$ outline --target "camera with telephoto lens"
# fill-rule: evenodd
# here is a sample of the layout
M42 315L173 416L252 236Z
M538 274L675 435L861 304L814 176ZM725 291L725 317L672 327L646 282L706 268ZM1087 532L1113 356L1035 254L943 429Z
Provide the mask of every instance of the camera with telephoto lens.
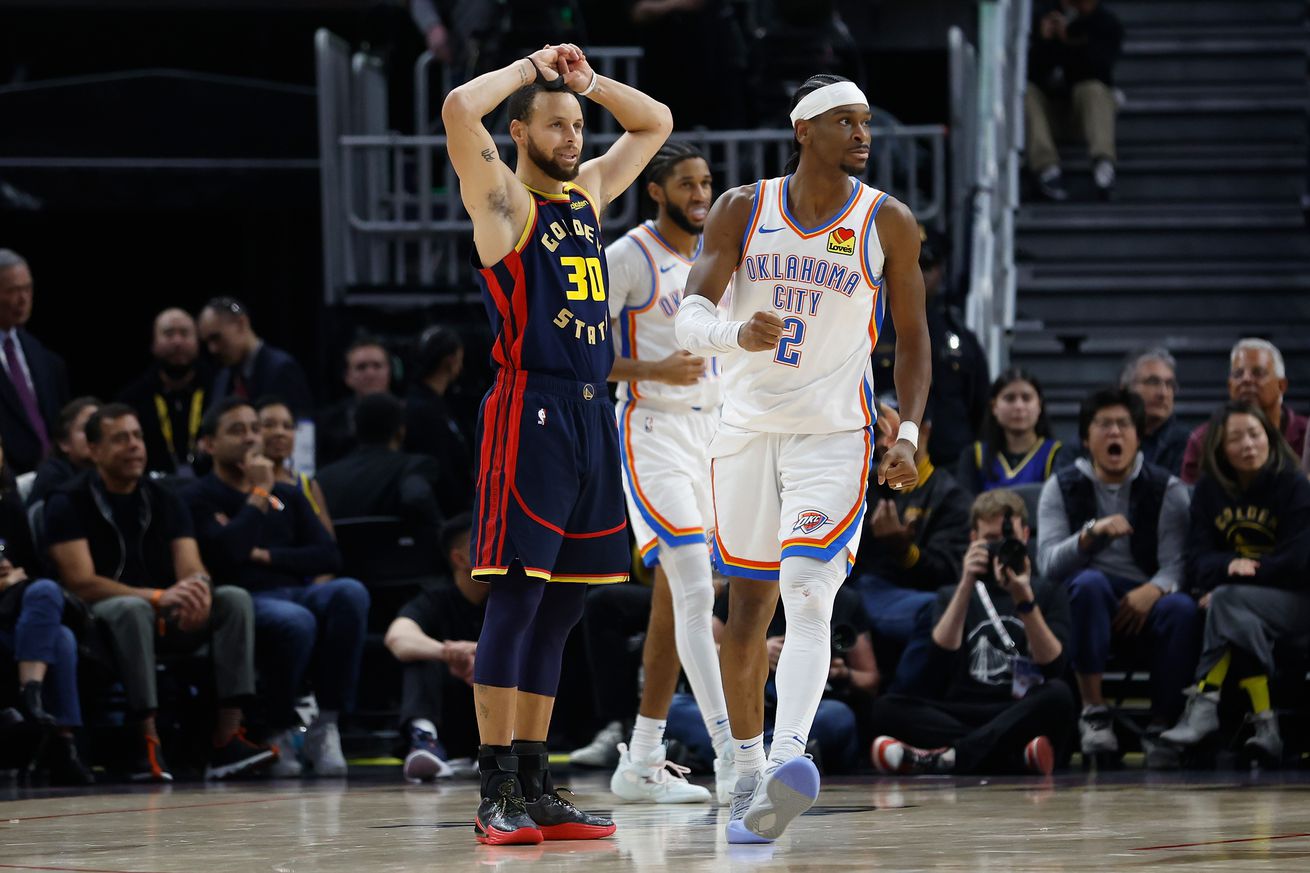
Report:
M1027 546L1014 536L1013 509L1006 506L1002 527L1002 538L998 541L988 543L988 570L982 578L986 581L996 581L992 568L994 561L999 561L1003 568L1009 568L1016 576L1024 572L1028 556Z

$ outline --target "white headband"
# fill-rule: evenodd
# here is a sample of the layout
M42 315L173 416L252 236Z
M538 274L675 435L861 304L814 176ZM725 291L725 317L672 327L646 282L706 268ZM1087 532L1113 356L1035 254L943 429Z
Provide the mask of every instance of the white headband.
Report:
M793 125L800 120L812 119L836 107L847 105L870 105L865 95L857 85L850 81L841 81L821 87L806 95L790 113L790 119Z

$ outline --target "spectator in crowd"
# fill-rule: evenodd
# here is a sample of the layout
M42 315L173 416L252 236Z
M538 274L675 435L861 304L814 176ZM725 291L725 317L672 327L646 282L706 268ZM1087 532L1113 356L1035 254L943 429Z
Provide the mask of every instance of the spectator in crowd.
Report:
M748 94L746 90L747 58L746 42L737 19L736 5L728 0L638 0L629 4L629 31L644 53L639 87L654 98L678 109L678 122L683 128L708 127L718 129L733 129L748 126ZM689 55L701 58L701 63L692 66L684 61ZM715 87L704 88L705 81L714 81Z
M242 302L230 297L218 297L209 301L201 311L198 321L200 338L209 352L223 366L215 377L210 408L222 399L231 396L251 401L267 395L282 397L298 420L309 416L313 413L314 403L305 374L299 363L288 353L265 343L253 330L248 308Z
M405 410L401 401L389 394L377 393L361 399L356 407L354 427L360 444L347 456L319 471L318 480L322 484L330 512L337 517L388 516L399 517L408 523L416 535L435 540L444 521L435 495L440 487L440 469L431 456L406 453L401 450L405 437Z
M185 310L173 307L161 311L154 319L151 350L153 361L140 377L123 390L118 399L134 407L145 432L149 471L171 475L194 476L199 426L210 395L213 374L200 361L196 322Z
M1296 455L1302 457L1307 442L1306 435L1310 419L1297 414L1282 402L1288 388L1284 359L1279 349L1267 340L1243 337L1231 350L1228 383L1229 399L1256 405L1281 434ZM1208 424L1202 424L1192 431L1187 443L1180 476L1189 485L1195 485L1201 474L1201 461Z
M999 487L1013 487L1044 482L1055 472L1071 462L1072 455L1059 440L1053 439L1047 418L1042 388L1035 376L1019 368L1012 368L1002 373L991 385L989 407L980 439L961 455L957 463L956 480L968 493L975 494Z
M1310 633L1310 594L1305 587L1310 566L1310 485L1282 436L1258 405L1232 400L1211 419L1202 456L1203 475L1193 494L1187 550L1188 577L1200 596L1205 615L1203 647L1196 675L1199 684L1188 691L1189 699L1181 721L1160 738L1188 747L1219 730L1218 703L1224 680L1231 675L1251 699L1255 732L1244 744L1247 754L1273 766L1281 762L1283 747L1276 714L1270 703L1269 676L1275 672L1274 647L1279 640ZM1299 686L1300 676L1290 677Z
M928 448L935 429L935 413L925 412L916 457L919 468L918 486L897 491L870 482L865 519L865 536L853 570L850 587L859 593L876 639L892 639L906 646L895 671L893 690L913 690L925 666L929 651L936 589L959 576L962 558L968 546L968 498L948 472L934 467ZM895 440L900 421L896 411L881 403L877 420L879 451Z
M191 485L186 495L202 553L217 576L252 592L255 628L259 648L261 677L265 682L275 747L291 749L299 721L294 705L312 661L313 686L321 711L304 738L304 758L317 776L344 776L347 768L340 742L339 715L352 709L359 676L369 602L368 593L359 581L334 577L342 562L335 544L299 487L276 480L274 463L263 454L260 421L253 406L239 398L226 398L207 412L201 427L201 448L213 458L214 470ZM290 755L273 771L279 775L298 775L302 763Z
M1138 435L1144 428L1145 413L1141 398L1124 388L1105 388L1092 393L1082 404L1079 417L1080 436L1088 454L1047 481L1040 496L1038 532L1038 569L1043 577L1067 585L1073 614L1072 660L1083 702L1079 728L1083 755L1118 752L1118 744L1102 691L1102 676L1113 647L1124 651L1124 643L1134 642L1138 658L1149 652L1151 667L1151 731L1157 733L1175 720L1183 704L1181 691L1194 669L1199 650L1201 623L1195 603L1182 589L1189 500L1187 488L1165 470L1144 462Z
M177 496L147 476L144 434L133 409L122 403L102 406L87 423L86 434L96 469L49 497L45 512L45 538L61 584L85 602L107 636L125 690L130 719L140 733L140 742L128 773L134 781L172 782L162 751L154 717L158 708L156 657L160 652L190 652L204 644L209 644L218 708L206 778L223 778L248 772L276 758L276 751L247 741L241 725L241 703L254 695L254 630L251 597L235 586L213 586L199 554L189 514Z
M389 392L392 375L390 352L381 340L371 337L362 337L354 341L345 352L343 381L350 390L350 395L321 411L316 420L316 468L320 469L344 457L358 445L355 430L355 410L359 399L370 395Z
M40 576L39 565L26 512L10 480L10 487L0 488L0 653L17 661L20 710L25 719L48 733L42 761L36 762L48 771L52 785L87 785L95 782L92 773L80 760L73 732L82 725L77 679L77 642L71 630L63 625L64 597L58 584ZM5 468L3 450L0 446L0 469Z
M963 452L979 437L988 408L989 375L987 358L977 338L949 302L946 287L946 240L942 235L921 225L920 267L924 278L927 322L933 351L933 389L930 401L934 409L935 427L928 447L933 465L942 468L953 467ZM894 326L888 320L883 323L873 357L875 384L892 385L896 336Z
M1097 0L1041 0L1034 4L1032 33L1028 64L1028 84L1025 98L1026 148L1028 162L1042 196L1053 201L1065 201L1069 195L1063 186L1056 140L1065 130L1077 130L1087 143L1094 185L1101 197L1109 198L1115 182L1116 144L1115 131L1117 103L1114 91L1113 68L1121 52L1124 32L1119 19Z
M54 433L54 443L51 453L37 468L35 477L27 497L27 504L33 505L45 500L58 488L65 484L81 472L94 466L85 433L86 423L102 404L98 398L87 396L73 399L61 409Z
M293 469L291 463L294 458L296 438L296 422L289 407L281 398L266 396L258 400L254 405L259 418L264 456L272 462L276 481L294 487L301 492L328 533L333 536L334 531L328 505L318 481L307 474Z
M0 379L0 437L5 444L10 468L15 475L34 470L51 448L50 434L55 428L59 410L69 399L67 372L63 359L50 351L34 336L24 328L32 313L34 284L28 263L14 251L0 248L0 365L6 378Z
M445 523L440 534L441 551L450 565L452 579L448 583L426 589L403 606L385 634L385 645L404 666L400 730L410 743L403 767L404 778L414 782L474 772L478 740L472 688L473 663L484 617L488 586L472 579L469 550L470 514L464 513ZM446 762L458 758L456 768Z
M1177 389L1176 361L1164 347L1155 347L1130 356L1126 362L1120 378L1120 386L1133 391L1141 397L1145 408L1145 430L1141 440L1141 449L1146 461L1178 475L1182 466L1184 453L1189 436L1187 429L1175 416L1175 401Z
M446 400L451 387L462 371L464 351L463 343L458 334L448 327L437 325L426 329L418 341L414 371L417 380L410 386L406 399L405 437L404 448L407 452L431 455L440 466L441 476L437 497L443 513L449 516L469 509L472 501L472 462L467 435L463 433Z
M850 772L858 759L856 708L864 709L878 690L881 679L873 651L870 623L857 595L848 588L838 590L831 619L832 647L829 682L815 716L807 750L826 773ZM665 737L682 742L698 759L712 761L716 755L696 702L690 694L676 694L669 711ZM786 636L786 621L783 607L779 602L767 630L766 641L770 671L765 694L765 743L772 743L775 696L774 675ZM726 586L715 600L713 630L716 642L721 638L727 619L729 607L728 591ZM756 584L748 580L739 584Z
M1025 547L1030 536L1026 504L1018 494L1006 489L994 489L977 496L971 510L970 542L959 583L938 591L930 663L919 695L890 694L872 705L876 738L870 755L877 770L890 773L956 772L961 773L1030 771L1046 775L1069 757L1076 705L1071 691L1062 679L1070 637L1069 603L1063 586L1034 575ZM1007 564L1006 540L1013 543L1020 565Z

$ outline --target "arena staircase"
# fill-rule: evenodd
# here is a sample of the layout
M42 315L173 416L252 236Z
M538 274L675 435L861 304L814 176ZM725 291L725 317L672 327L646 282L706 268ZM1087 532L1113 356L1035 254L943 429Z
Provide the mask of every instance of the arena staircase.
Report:
M1303 204L1307 169L1307 4L1301 0L1136 0L1106 4L1125 22L1126 42L1115 76L1124 98L1119 118L1118 185L1111 203L1096 200L1084 147L1062 145L1066 182L1073 196L1066 204L1024 203L1016 220L1017 301L1011 360L1043 377L1057 433L1068 438L1076 432L1077 401L1091 388L1115 380L1125 354L1148 342L1166 345L1179 361L1179 413L1188 421L1200 421L1226 396L1227 351L1240 335L1272 339L1286 354L1291 402L1305 413L1310 392L1310 243Z

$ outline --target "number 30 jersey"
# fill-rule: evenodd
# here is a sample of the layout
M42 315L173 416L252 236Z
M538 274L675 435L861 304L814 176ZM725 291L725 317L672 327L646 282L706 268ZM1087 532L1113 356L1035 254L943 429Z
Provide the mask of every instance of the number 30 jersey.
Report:
M782 338L774 351L734 352L723 359L723 429L728 431L817 434L856 430L869 426L874 418L871 356L886 306L883 279L884 256L874 218L888 196L852 178L850 198L829 223L813 229L800 226L787 206L790 176L756 182L752 218L743 240L743 256L730 284L731 302L729 320L744 321L757 311L774 312L784 323Z
M568 182L560 195L528 189L532 202L526 225L514 249L496 264L485 267L473 255L493 336L491 355L494 369L529 371L581 382L604 383L614 365L607 296L608 276L597 204L588 192Z

